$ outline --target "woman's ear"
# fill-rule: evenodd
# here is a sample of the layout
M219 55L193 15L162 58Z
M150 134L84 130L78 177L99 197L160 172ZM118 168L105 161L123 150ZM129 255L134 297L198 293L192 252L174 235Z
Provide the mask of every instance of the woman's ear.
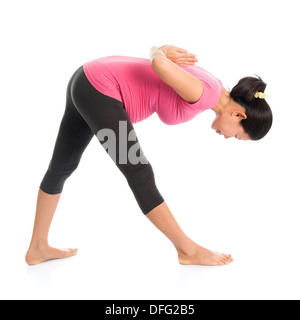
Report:
M238 111L235 111L233 114L233 116L239 120L243 120L247 119L247 117L246 113Z

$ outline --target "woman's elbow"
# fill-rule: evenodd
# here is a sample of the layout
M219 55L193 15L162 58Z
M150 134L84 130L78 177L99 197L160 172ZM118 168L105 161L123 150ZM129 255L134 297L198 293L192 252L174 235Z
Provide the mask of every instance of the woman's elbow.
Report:
M162 56L156 56L151 59L151 65L152 69L156 72L160 70L164 70L163 69L165 66L166 58Z

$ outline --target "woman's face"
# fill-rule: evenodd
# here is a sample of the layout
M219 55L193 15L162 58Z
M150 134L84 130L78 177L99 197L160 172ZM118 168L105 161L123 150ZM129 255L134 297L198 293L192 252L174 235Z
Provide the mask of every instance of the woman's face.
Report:
M241 122L242 120L247 118L246 114L242 112L234 111L235 112L228 113L224 113L221 115L217 115L212 125L212 129L216 131L218 134L223 135L225 139L231 138L235 138L239 140L251 140L248 134L246 134L242 126L241 127Z

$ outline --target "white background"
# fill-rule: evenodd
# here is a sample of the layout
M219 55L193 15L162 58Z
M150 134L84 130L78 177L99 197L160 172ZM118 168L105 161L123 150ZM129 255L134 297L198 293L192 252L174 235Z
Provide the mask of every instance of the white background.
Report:
M299 299L299 240L299 126L299 12L298 1L236 0L190 0L136 1L110 0L18 1L10 0L0 4L1 56L1 127L0 278L0 299ZM218 136L210 127L215 115L210 109L188 123L176 126L168 126L160 122L156 114L135 126L144 153L153 166L158 187L184 231L199 244L213 250L232 254L236 261L227 267L185 267L179 265L172 245L142 214L126 182L95 137L84 154L80 166L67 182L51 229L50 244L59 247L79 247L78 256L62 261L53 261L29 268L24 259L31 237L38 187L49 163L65 104L66 87L73 72L85 62L107 55L124 55L147 58L151 46L171 44L185 48L197 55L200 65L222 80L230 89L244 76L260 75L267 84L267 99L274 113L274 126L266 138L258 142L243 142Z

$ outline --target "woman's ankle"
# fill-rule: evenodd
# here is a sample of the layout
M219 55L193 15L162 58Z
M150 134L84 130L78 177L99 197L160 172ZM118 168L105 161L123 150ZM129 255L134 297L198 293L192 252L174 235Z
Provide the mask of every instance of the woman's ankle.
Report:
M177 249L178 255L182 256L191 257L197 252L197 248L199 247L196 243L191 240L189 240L184 243L174 247Z
M34 249L43 249L49 247L48 240L46 239L40 238L36 238L38 239L32 239L30 244L29 248Z

